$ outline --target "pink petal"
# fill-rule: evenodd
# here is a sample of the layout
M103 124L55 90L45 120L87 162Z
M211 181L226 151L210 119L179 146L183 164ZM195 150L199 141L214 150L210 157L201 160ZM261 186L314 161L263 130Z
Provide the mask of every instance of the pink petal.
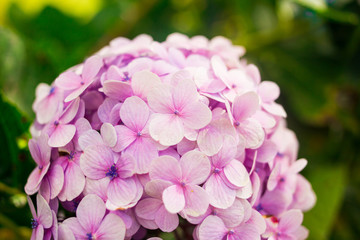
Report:
M145 100L147 99L147 96L151 89L155 87L157 85L161 83L160 78L155 74L151 72L147 71L143 71L139 72L136 72L132 77L131 85L133 90L134 94L135 95Z
M258 93L260 96L263 102L270 102L274 101L278 98L280 94L280 90L279 86L275 83L270 81L263 81L259 84L258 89Z
M271 172L268 180L267 187L268 190L271 191L275 189L278 183L279 177L281 173L281 164L276 164L272 171Z
M198 102L194 102L194 103L186 105L180 113L181 118L184 124L191 129L199 129L204 127L210 123L212 115L210 110L208 106L207 107L204 103Z
M197 145L195 141L191 141L185 138L183 138L177 145L177 151L180 155L184 155L187 152L193 150L197 147Z
M107 193L108 195L108 201L115 205L119 208L121 208L127 205L132 202L132 200L136 197L137 191L137 187L135 181L131 178L122 179L118 177L111 180L109 184Z
M227 235L228 230L225 226L223 222L219 217L210 215L203 221L199 228L199 239L213 240L217 240L222 239Z
M37 218L37 216L34 205L30 197L29 196L25 196L27 197L27 201L30 208L31 213L33 218Z
M78 112L80 104L80 98L77 98L71 102L64 111L61 116L59 120L60 123L61 121L61 124L66 124L73 120L76 115Z
M129 83L122 82L115 80L108 80L104 82L103 87L104 94L111 98L121 101L123 101L127 98L133 95L133 92Z
M188 152L182 156L179 163L182 170L182 177L183 181L187 183L198 184L202 184L207 178L210 173L211 167L210 162L207 156L203 153L196 150L195 150Z
M178 185L172 185L164 190L162 195L162 199L164 203L164 205L167 211L174 214L179 212L184 209L185 205L185 201L184 192L182 187Z
M277 103L273 102L269 104L262 104L262 106L265 110L271 114L285 118L287 117L286 111L284 110L283 106Z
M153 198L146 198L142 200L136 205L135 211L136 215L144 219L149 220L154 220L156 215L156 213L163 204L161 200Z
M85 195L91 194L95 194L101 198L105 202L107 199L107 188L109 184L110 180L110 178L104 178L97 180L93 180L89 178L86 178L86 182L85 187L83 193Z
M153 114L150 120L149 129L150 134L153 139L160 142L163 146L169 146L174 145L178 143L183 139L184 135L184 127L182 122L180 118L173 114Z
M267 129L271 129L272 128L276 125L276 121L275 118L268 113L264 111L260 110L262 111L258 111L251 117L257 120L261 124L263 128Z
M124 152L128 153L134 157L136 162L135 165L135 172L139 174L141 174L148 173L151 165L152 160L158 157L158 152L155 143L151 140L153 139L142 137L140 137L128 147Z
M257 150L257 156L256 161L259 162L264 163L272 161L275 157L277 153L277 148L275 143L269 140L265 140L261 147Z
M245 212L245 209L241 201L239 200L235 200L233 204L228 208L224 209L217 209L213 211L216 211L216 216L220 217L223 221L226 227L231 228L237 226L243 221Z
M252 185L251 181L248 181L248 182L245 186L241 188L236 190L236 194L237 198L243 199L247 199L251 197L253 193Z
M30 195L31 195L38 191L40 184L48 170L50 166L50 162L41 169L39 169L39 167L37 167L32 171L28 178L27 182L25 186L25 192Z
M104 123L101 127L100 131L103 139L107 146L112 147L113 147L116 145L117 139L117 134L115 129L114 126L109 123Z
M69 163L64 173L64 184L62 189L58 196L61 201L70 201L80 195L83 190L85 186L85 177L81 169L76 163L72 162L69 161Z
M135 161L132 155L124 153L117 159L116 166L120 178L126 178L130 177L134 175Z
M263 234L265 232L266 228L266 223L263 216L257 211L254 209L252 209L252 213L251 217L247 222L246 220L246 224L250 224L250 225L254 226L259 234Z
M134 96L126 99L122 106L120 110L120 117L123 123L129 128L133 131L137 133L142 131L146 124L149 118L150 113L149 109L147 105L141 98Z
M96 231L98 228L105 214L106 210L105 205L102 199L96 195L91 194L86 196L81 200L81 201L78 206L76 212L77 219L82 227L87 231L92 233Z
M262 196L261 201L261 205L266 212L273 215L277 215L281 213L287 209L290 204L292 200L292 194L278 189L276 189L272 191L266 191L264 195Z
M57 165L53 165L50 169L47 176L47 180L49 181L50 191L50 199L54 199L60 192L63 187L64 181L64 172L61 166Z
M181 110L185 107L192 104L198 100L198 95L195 83L191 80L186 78L180 80L173 89L173 98L174 108L180 112L182 112Z
M211 162L214 167L218 168L222 168L228 164L235 157L238 150L238 146L237 142L234 138L229 135L225 135L221 141L222 143L222 147L218 153L211 157Z
M186 185L184 192L186 205L185 206L184 211L183 209L184 214L189 215L194 217L198 217L206 212L209 206L209 198L207 194L203 188L197 185L191 184L190 185Z
M174 158L169 156L162 156L153 160L150 168L149 175L151 180L158 179L173 182L178 182L180 178L181 180L182 174L182 170L181 170L179 162Z
M80 224L77 218L73 217L71 217L66 219L65 219L62 224L66 225L71 231L77 240L78 239L85 238L87 233L89 230L88 229L84 229Z
M243 121L237 129L240 133L245 139L246 140L245 147L248 148L255 149L259 147L263 143L265 135L264 131L261 125L254 119L248 119L244 121Z
M296 231L300 226L303 220L303 214L300 210L296 209L292 209L282 214L280 217L278 228L280 232L284 232L289 233Z
M85 62L83 66L82 74L82 78L86 81L90 81L91 80L96 76L103 65L103 61L102 58L96 55L89 57Z
M89 146L104 145L103 139L101 137L99 133L95 130L92 129L85 132L79 137L78 142L80 147L83 151L89 147Z
M66 90L72 90L78 88L80 85L81 80L82 82L82 78L78 75L71 71L67 71L58 76L59 77L55 80L55 84L60 88Z
M212 174L206 182L204 186L206 192L208 196L210 204L215 207L224 209L229 207L234 203L236 195L236 191L232 189L229 188L224 182L219 175L220 174Z
M226 177L229 182L238 187L244 187L250 180L249 175L246 169L242 163L240 161L236 160L232 160L224 169L224 173Z
M208 127L208 128L203 129L200 131L197 139L197 143L199 147L199 149L203 152L208 156L212 156L219 152L223 144L222 141L222 134L216 129L212 127Z
M86 176L92 179L100 179L106 177L106 173L110 167L114 164L114 157L112 152L107 147L98 145L100 146L93 146L89 148L87 148L85 152L81 155L80 160L80 165L81 169L85 175Z
M71 141L74 136L76 131L76 127L73 125L67 124L69 125L61 125L61 124L56 127L54 132L51 134L48 142L49 146L54 147L60 147L64 146Z
M37 194L37 211L38 215L37 215L39 223L46 229L51 227L53 223L52 213L50 208L48 204L44 198L39 194Z
M224 79L227 72L227 68L223 61L219 56L215 55L211 58L211 63L212 69L215 75L222 80Z
M92 83L92 81L88 82L83 85L80 85L80 87L76 89L68 95L66 97L64 101L65 102L69 102L75 99L81 95Z
M86 93L82 96L82 100L84 101L87 110L97 110L99 107L103 102L104 101L103 94L100 93L100 92L93 90L95 91L90 91Z
M288 173L292 173L295 174L300 172L306 167L307 163L308 163L306 159L300 159L298 160L293 163L288 171Z
M118 152L122 151L126 148L132 143L136 140L136 133L135 133L127 127L123 125L116 125L115 128L117 136L117 140L116 144L113 148L113 151Z
M40 225L34 229L33 230L31 237L31 240L43 240L44 238L44 227L41 225Z
M236 97L233 103L232 110L233 115L235 119L235 120L240 122L250 117L258 110L259 106L259 99L258 95L254 92L248 92Z
M102 240L103 240L124 239L125 235L126 228L124 223L122 219L118 216L116 214L111 213L107 215L106 215L104 219L101 223L97 231L96 231L95 235L100 236Z
M179 223L179 219L177 215L178 214L172 214L168 212L164 206L161 206L159 210L157 212L155 216L155 221L156 223L159 227L161 231L166 232L171 232L175 230L178 227Z
M98 111L97 113L99 117L102 122L110 122L110 113L115 106L115 105L119 104L119 101L111 98L106 98L103 103L99 106Z
M255 227L249 224L243 224L236 228L235 229L235 233L233 236L234 238L232 239L241 240L259 240L261 239L260 235Z
M60 102L58 95L50 95L40 101L35 105L34 109L36 113L36 120L41 124L45 124L51 121L55 115L59 108Z
M43 166L47 165L50 161L51 147L49 147L48 142L48 138L47 134L41 134L41 136L37 139L30 139L28 144L31 155L34 160L39 166Z
M152 180L147 183L144 188L146 193L153 198L162 199L162 194L164 190L168 187L172 185L172 183L171 182L158 179L154 180Z
M58 238L62 240L76 240L74 235L70 229L66 224L59 224L58 233Z
M148 94L147 99L149 106L154 112L167 114L172 113L173 113L174 109L172 97L171 87L170 85L160 84L162 85L158 85L151 89Z

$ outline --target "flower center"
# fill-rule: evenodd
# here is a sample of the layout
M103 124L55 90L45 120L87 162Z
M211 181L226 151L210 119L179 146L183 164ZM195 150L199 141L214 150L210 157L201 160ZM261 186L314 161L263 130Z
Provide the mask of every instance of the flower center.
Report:
M234 230L230 229L232 230L229 230L228 234L231 235L233 235L235 233Z
M137 134L137 137L141 137L142 135L141 131L140 133L139 131Z
M71 160L75 159L74 158L75 152L73 151L72 150L68 156L68 159Z
M39 221L38 223L37 219L32 218L31 221L31 228L34 229L39 225Z
M175 110L174 113L175 115L179 115L179 111L177 110Z
M88 233L86 234L87 240L92 240L96 238L91 234L93 233Z
M219 173L221 170L222 169L216 168L215 167L214 172L215 174Z
M241 122L237 121L233 124L237 127L241 124L239 123Z
M182 187L185 187L186 183L182 181L180 184Z
M51 87L50 92L49 90L49 95L53 94L55 90L55 87Z
M81 81L80 84L83 85L85 84L84 81Z
M57 121L54 121L54 124L56 128L59 124L59 121L55 120Z
M117 168L114 163L108 170L107 174L106 172L106 176L107 176L112 180L117 177L118 177Z
M124 76L122 79L122 81L126 81L124 82L129 81L130 81L129 73L127 72L123 72Z

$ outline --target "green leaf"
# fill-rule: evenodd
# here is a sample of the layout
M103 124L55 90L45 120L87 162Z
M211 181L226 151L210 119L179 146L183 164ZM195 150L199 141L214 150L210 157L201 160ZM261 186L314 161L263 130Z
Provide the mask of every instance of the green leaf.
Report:
M331 234L332 227L338 215L338 212L341 206L345 190L347 172L345 167L341 166L322 166L308 171L308 179L312 184L312 186L317 196L317 201L315 207L304 215L304 224L310 231L309 240L323 240L328 239L330 232Z

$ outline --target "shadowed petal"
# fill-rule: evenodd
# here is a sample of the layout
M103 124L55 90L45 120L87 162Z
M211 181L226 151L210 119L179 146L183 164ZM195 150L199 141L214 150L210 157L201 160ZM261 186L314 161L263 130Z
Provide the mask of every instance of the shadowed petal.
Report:
M154 220L156 215L156 213L163 204L161 200L153 198L145 198L138 203L135 209L135 211L136 215L144 219L149 220Z
M108 80L104 82L103 87L104 94L111 98L116 99L120 101L123 101L127 98L131 96L132 96L133 92L132 93L131 85L128 83L122 82L115 80Z
M173 214L169 213L163 205L162 205L155 215L155 221L159 228L164 232L171 232L175 230L178 227L179 223L179 219L177 215L178 214Z
M219 217L210 215L203 221L199 228L199 239L214 240L221 240L226 236L227 232L228 231L223 222Z
M61 201L70 201L80 195L83 190L85 186L85 177L81 169L76 163L69 161L69 163L64 173L64 185L61 191L58 196Z

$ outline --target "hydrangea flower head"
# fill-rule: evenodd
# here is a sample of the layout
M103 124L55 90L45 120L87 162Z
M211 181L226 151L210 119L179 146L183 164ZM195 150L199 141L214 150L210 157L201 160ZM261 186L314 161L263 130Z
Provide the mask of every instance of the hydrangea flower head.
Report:
M300 173L307 163L304 159L297 160L298 143L293 132L286 127L286 111L276 101L281 91L275 82L261 80L260 72L256 66L239 60L245 52L243 47L233 45L227 38L217 37L210 40L201 36L190 37L180 34L172 34L162 43L154 41L150 36L141 35L132 40L119 37L80 64L60 74L51 86L40 84L36 91L36 99L33 105L36 117L32 130L33 137L29 142L30 152L37 166L29 176L25 191L30 195L37 193L37 214L30 199L29 203L33 216L33 239L141 239L150 236L154 239L159 231L168 232L179 231L200 240L219 239L306 239L308 232L302 225L303 213L314 205L316 198L310 184Z

